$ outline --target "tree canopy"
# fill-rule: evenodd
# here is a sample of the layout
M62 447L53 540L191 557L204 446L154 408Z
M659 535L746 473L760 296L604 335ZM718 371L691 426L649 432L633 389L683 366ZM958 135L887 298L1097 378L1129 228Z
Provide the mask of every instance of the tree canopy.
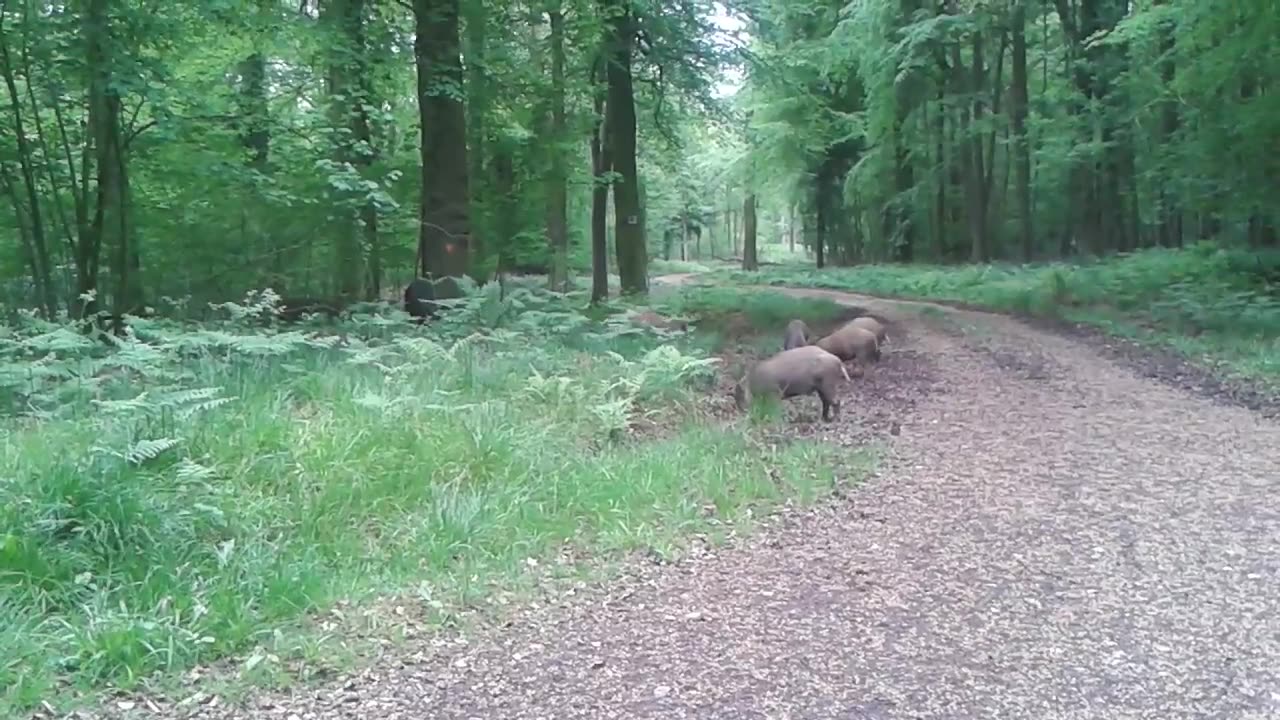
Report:
M1112 253L1200 240L1276 246L1280 106L1271 87L1280 63L1270 44L1280 29L1280 11L1273 4L1095 0L901 0L708 2L704 0L400 0L389 4L354 0L204 0L194 3L5 0L0 6L0 61L5 99L0 129L0 301L48 314L133 313L185 298L213 302L269 285L286 297L393 299L414 276L491 278L503 271L543 272L561 290L593 269L598 298L614 270L625 293L644 293L650 259L740 258L747 268L757 263L757 243L800 243L820 265L876 262L1029 260Z

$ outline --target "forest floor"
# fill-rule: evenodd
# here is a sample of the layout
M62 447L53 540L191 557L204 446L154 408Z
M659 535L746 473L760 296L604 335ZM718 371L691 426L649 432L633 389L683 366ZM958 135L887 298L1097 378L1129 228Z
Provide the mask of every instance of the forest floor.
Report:
M876 438L887 448L873 479L813 509L783 512L750 538L668 564L638 563L621 576L562 601L519 609L505 623L465 637L426 639L323 686L254 694L243 703L109 709L118 716L234 718L863 718L1267 718L1280 714L1280 424L1224 395L1190 391L1090 343L995 314L819 290L773 289L859 306L892 322L884 360L846 388L843 413L835 423L820 423L816 398L793 399L786 408L795 432L853 446Z

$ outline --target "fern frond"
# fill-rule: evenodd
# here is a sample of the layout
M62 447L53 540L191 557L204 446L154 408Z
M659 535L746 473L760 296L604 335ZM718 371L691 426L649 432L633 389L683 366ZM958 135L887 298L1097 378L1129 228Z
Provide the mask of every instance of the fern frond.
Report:
M214 469L200 464L193 461L188 458L184 458L179 463L176 469L176 475L177 479L183 482L197 482L207 480L214 476L217 473Z
M132 464L140 464L155 459L165 452L180 445L181 441L174 438L161 438L140 441L131 445L125 454L125 460Z
M185 421L189 420L196 415L202 413L212 410L232 402L236 398L226 397L209 399L180 409L175 413L178 419Z

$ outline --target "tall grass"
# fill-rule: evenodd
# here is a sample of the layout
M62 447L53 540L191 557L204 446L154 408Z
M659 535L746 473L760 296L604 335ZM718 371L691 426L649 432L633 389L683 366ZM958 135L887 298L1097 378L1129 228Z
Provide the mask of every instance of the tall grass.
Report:
M1096 325L1112 332L1178 349L1191 358L1272 383L1280 383L1280 253L1248 251L1204 243L1180 250L1152 249L1093 262L954 266L878 265L816 270L798 266L770 268L758 274L726 273L737 282L760 282L830 288L892 296L959 301L1001 310L1062 317Z
M669 547L692 528L707 528L708 507L723 521L787 498L812 498L832 481L825 448L803 442L776 449L706 421L696 402L717 371L697 342L664 343L655 334L612 321L591 321L573 309L580 301L524 291L500 301L490 293L427 332L379 315L364 316L322 335L295 329L252 329L239 322L191 327L139 322L137 339L108 352L64 328L32 320L0 337L0 402L9 414L0 433L0 710L13 711L74 690L131 686L151 673L178 670L265 644L299 618L337 602L423 585L438 602L460 603L478 588L507 581L534 559L572 542L596 552ZM664 428L656 440L642 443L627 429L646 419Z

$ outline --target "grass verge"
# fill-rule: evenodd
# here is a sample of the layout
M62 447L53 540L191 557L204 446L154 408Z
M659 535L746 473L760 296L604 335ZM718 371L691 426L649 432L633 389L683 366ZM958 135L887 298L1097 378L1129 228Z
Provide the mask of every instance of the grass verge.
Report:
M1236 376L1262 382L1272 389L1280 388L1280 252L1261 253L1222 248L1205 242L1182 250L1148 250L1089 263L957 266L880 265L818 270L797 266L766 269L757 274L723 272L719 274L734 281L827 288L894 297L956 301L997 310L1061 318L1094 326L1112 334L1176 350L1191 360Z
M572 545L597 556L639 550L667 551L689 533L732 524L781 502L814 500L833 484L831 451L818 443L758 443L749 433L707 422L701 398L718 373L709 353L722 342L714 333L673 339L601 313L593 320L577 310L584 300L519 289L501 300L491 286L428 331L408 326L395 313L363 316L320 330L252 326L258 306L228 306L239 320L193 326L137 321L137 337L108 347L63 327L29 319L0 335L0 537L0 717L49 700L63 706L107 688L125 689L225 657L304 656L313 645L299 634L300 620L338 604L423 588L440 607L460 606L520 575L529 562ZM730 290L687 290L665 300L668 310L699 314L737 302ZM830 309L775 297L748 306L752 322L791 312L824 312ZM633 432L646 424L661 429L647 440Z

